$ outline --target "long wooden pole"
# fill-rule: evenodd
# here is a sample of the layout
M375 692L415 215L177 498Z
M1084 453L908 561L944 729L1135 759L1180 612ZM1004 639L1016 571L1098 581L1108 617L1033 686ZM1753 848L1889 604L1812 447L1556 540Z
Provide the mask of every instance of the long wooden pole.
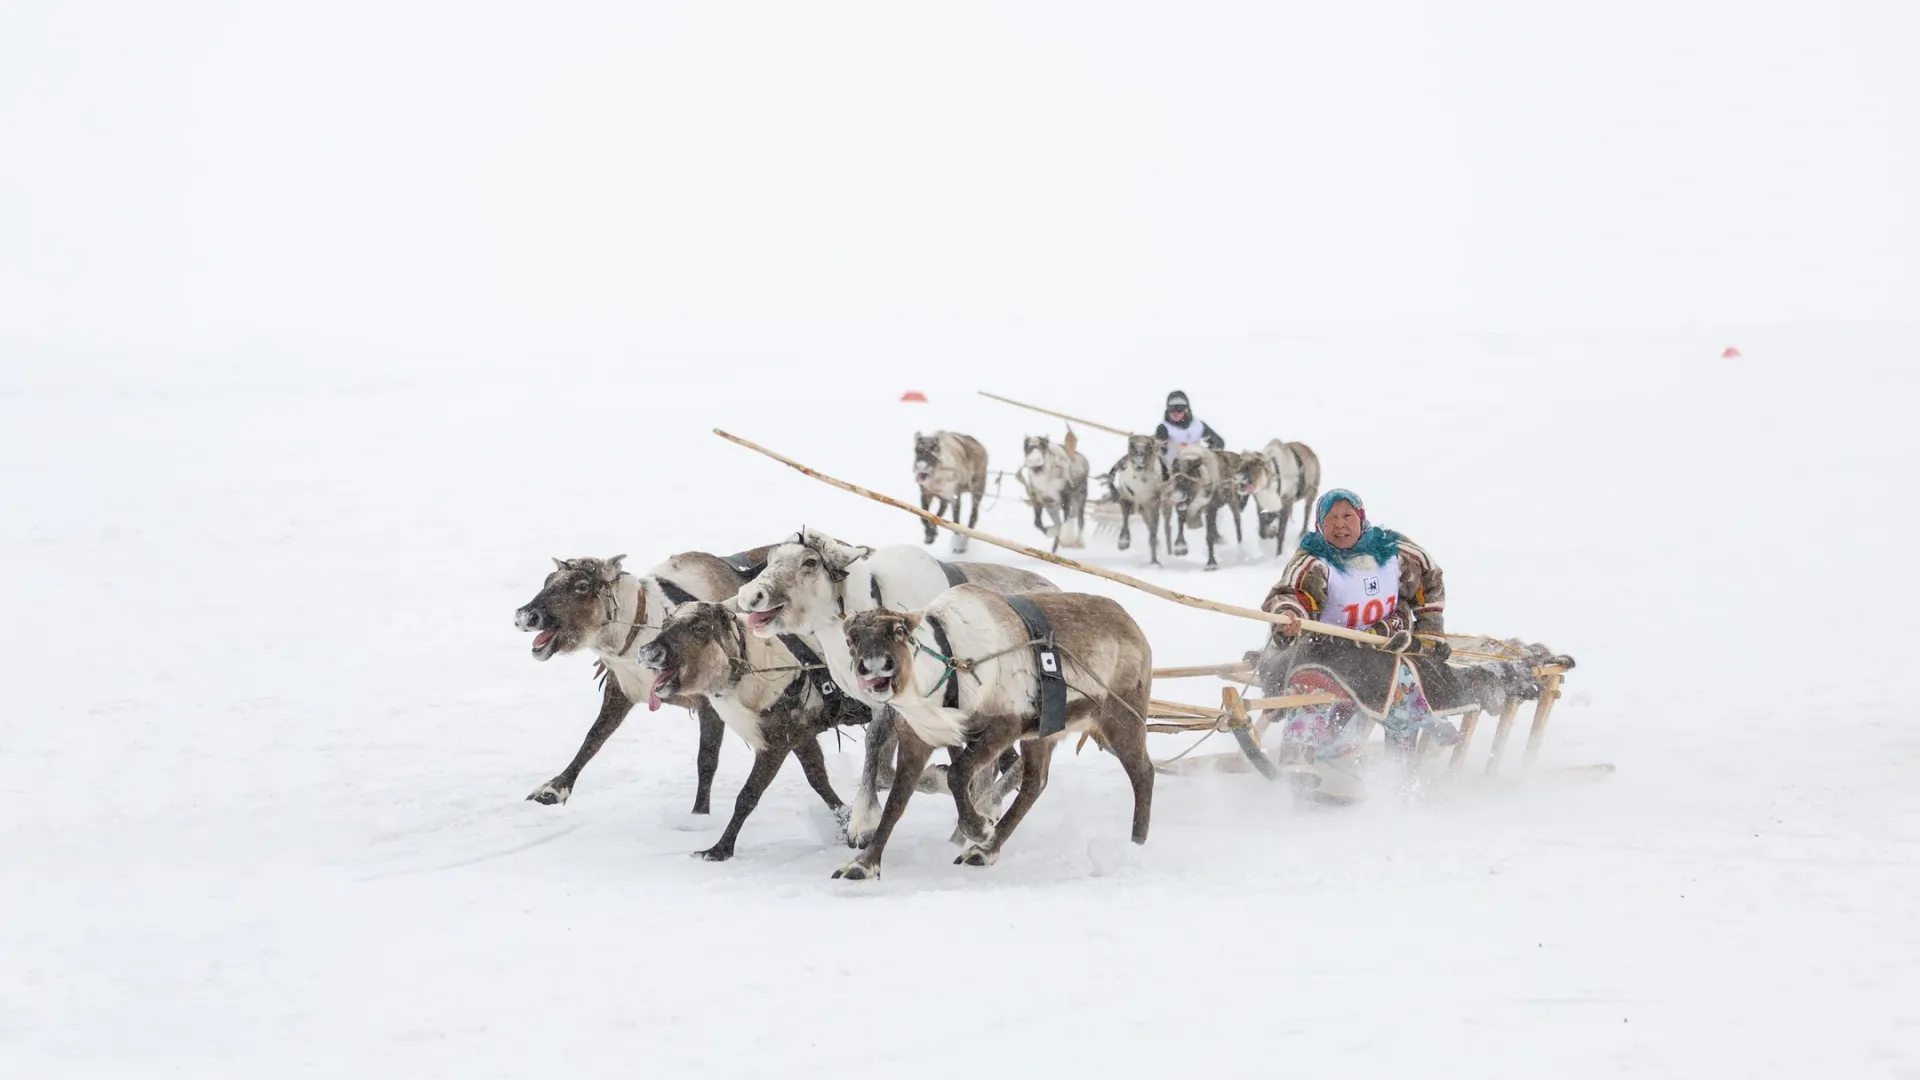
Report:
M1281 624L1289 621L1287 617L1259 610L1240 607L1183 594L1122 573L1084 564L1024 545L1014 543L945 519L901 501L826 475L769 449L717 428L712 431L721 438L764 455L821 482L907 512L945 529L1036 559L1120 583L1184 606L1226 614L1270 624ZM1311 620L1300 620L1302 630L1376 646L1384 645L1387 639L1378 635Z
M982 396L1008 404L1098 430L1118 435L1124 438L1129 437L1135 433L1029 404L984 391L976 391Z

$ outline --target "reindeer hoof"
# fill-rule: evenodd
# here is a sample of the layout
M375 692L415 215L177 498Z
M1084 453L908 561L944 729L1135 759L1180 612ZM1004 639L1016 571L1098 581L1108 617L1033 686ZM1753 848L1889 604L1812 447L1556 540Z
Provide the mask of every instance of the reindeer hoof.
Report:
M1121 551L1128 551L1131 545L1131 541L1129 537L1122 536L1117 542L1117 548Z
M1177 557L1185 557L1188 553L1188 547L1184 544L1175 544L1171 550L1172 554Z
M964 865L976 867L984 867L992 865L997 861L997 852L991 851L980 845L970 847L954 860L955 865Z
M1207 571L1215 571L1220 568L1218 562L1209 562L1203 569Z
M734 854L731 848L716 847L693 853L692 857L710 862L723 862L729 860Z
M833 873L832 878L838 880L858 881L865 880L877 880L880 875L879 869L867 867L856 861L840 868Z
M526 797L526 801L533 801L542 805L553 805L564 804L570 796L570 787L560 787L551 782L542 785Z

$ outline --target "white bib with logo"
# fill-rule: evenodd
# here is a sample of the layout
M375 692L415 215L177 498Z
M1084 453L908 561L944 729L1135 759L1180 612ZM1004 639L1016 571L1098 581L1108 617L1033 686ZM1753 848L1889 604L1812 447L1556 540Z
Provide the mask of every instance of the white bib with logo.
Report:
M1327 606L1317 616L1318 621L1362 629L1394 612L1398 603L1400 559L1397 553L1383 565L1376 564L1373 559L1363 556L1354 557L1344 569L1327 562Z

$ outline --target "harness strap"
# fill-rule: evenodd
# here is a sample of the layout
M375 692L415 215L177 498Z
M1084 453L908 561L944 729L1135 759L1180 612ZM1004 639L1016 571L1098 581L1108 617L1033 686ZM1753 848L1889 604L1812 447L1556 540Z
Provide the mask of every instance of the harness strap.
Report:
M796 679L788 693L793 693L795 688L809 680L832 712L841 696L841 691L824 662L798 635L782 634L777 638L792 654L806 679Z
M1033 641L1040 682L1040 735L1044 737L1064 731L1067 720L1067 689L1059 653L1054 643L1050 623L1042 609L1029 597L1008 594L1001 597L1021 619Z
M944 561L935 560L942 569L948 582L949 587L955 587L968 582L964 572L958 566Z
M958 682L955 677L955 664L952 647L943 626L936 617L929 615L923 621L930 628L941 656L947 666L946 673L943 677L945 682L945 692L942 706L952 709L958 708Z
M646 618L646 598L645 579L637 579L636 607L628 634L619 652L620 657L626 657L633 649Z
M884 608L880 583L877 575L873 574L869 571L869 591L870 597L876 609Z
M676 605L694 602L698 599L679 585L664 577L655 577L656 581L669 602Z
M765 560L753 560L745 552L721 557L723 561L744 577L750 580L758 576L765 568L766 564Z

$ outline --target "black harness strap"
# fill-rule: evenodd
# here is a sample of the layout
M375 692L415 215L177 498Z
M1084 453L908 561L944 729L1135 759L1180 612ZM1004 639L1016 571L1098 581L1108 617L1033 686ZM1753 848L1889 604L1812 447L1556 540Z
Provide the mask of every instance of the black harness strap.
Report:
M1044 737L1064 731L1067 720L1067 687L1059 654L1054 643L1050 623L1041 608L1028 597L1016 595L1002 595L1004 599L1025 624L1030 638L1035 642L1035 654L1040 683L1040 735Z
M952 709L958 709L958 683L957 674L953 667L954 659L951 645L942 625L936 617L929 615L924 620L931 631L941 655L948 665L942 706Z
M656 577L655 579L669 602L677 605L686 603L695 602L697 598L675 583L663 577Z
M962 570L958 566L944 561L936 560L943 571L950 587L955 587L967 583L967 578Z
M758 576L765 568L766 564L764 560L754 560L745 553L738 553L720 558L744 577L750 580Z
M798 635L782 634L777 637L794 657L797 664L803 668L804 679L797 679L789 688L789 693L794 693L807 682L811 682L827 706L830 713L835 712L843 697L841 689L835 681L823 660Z

